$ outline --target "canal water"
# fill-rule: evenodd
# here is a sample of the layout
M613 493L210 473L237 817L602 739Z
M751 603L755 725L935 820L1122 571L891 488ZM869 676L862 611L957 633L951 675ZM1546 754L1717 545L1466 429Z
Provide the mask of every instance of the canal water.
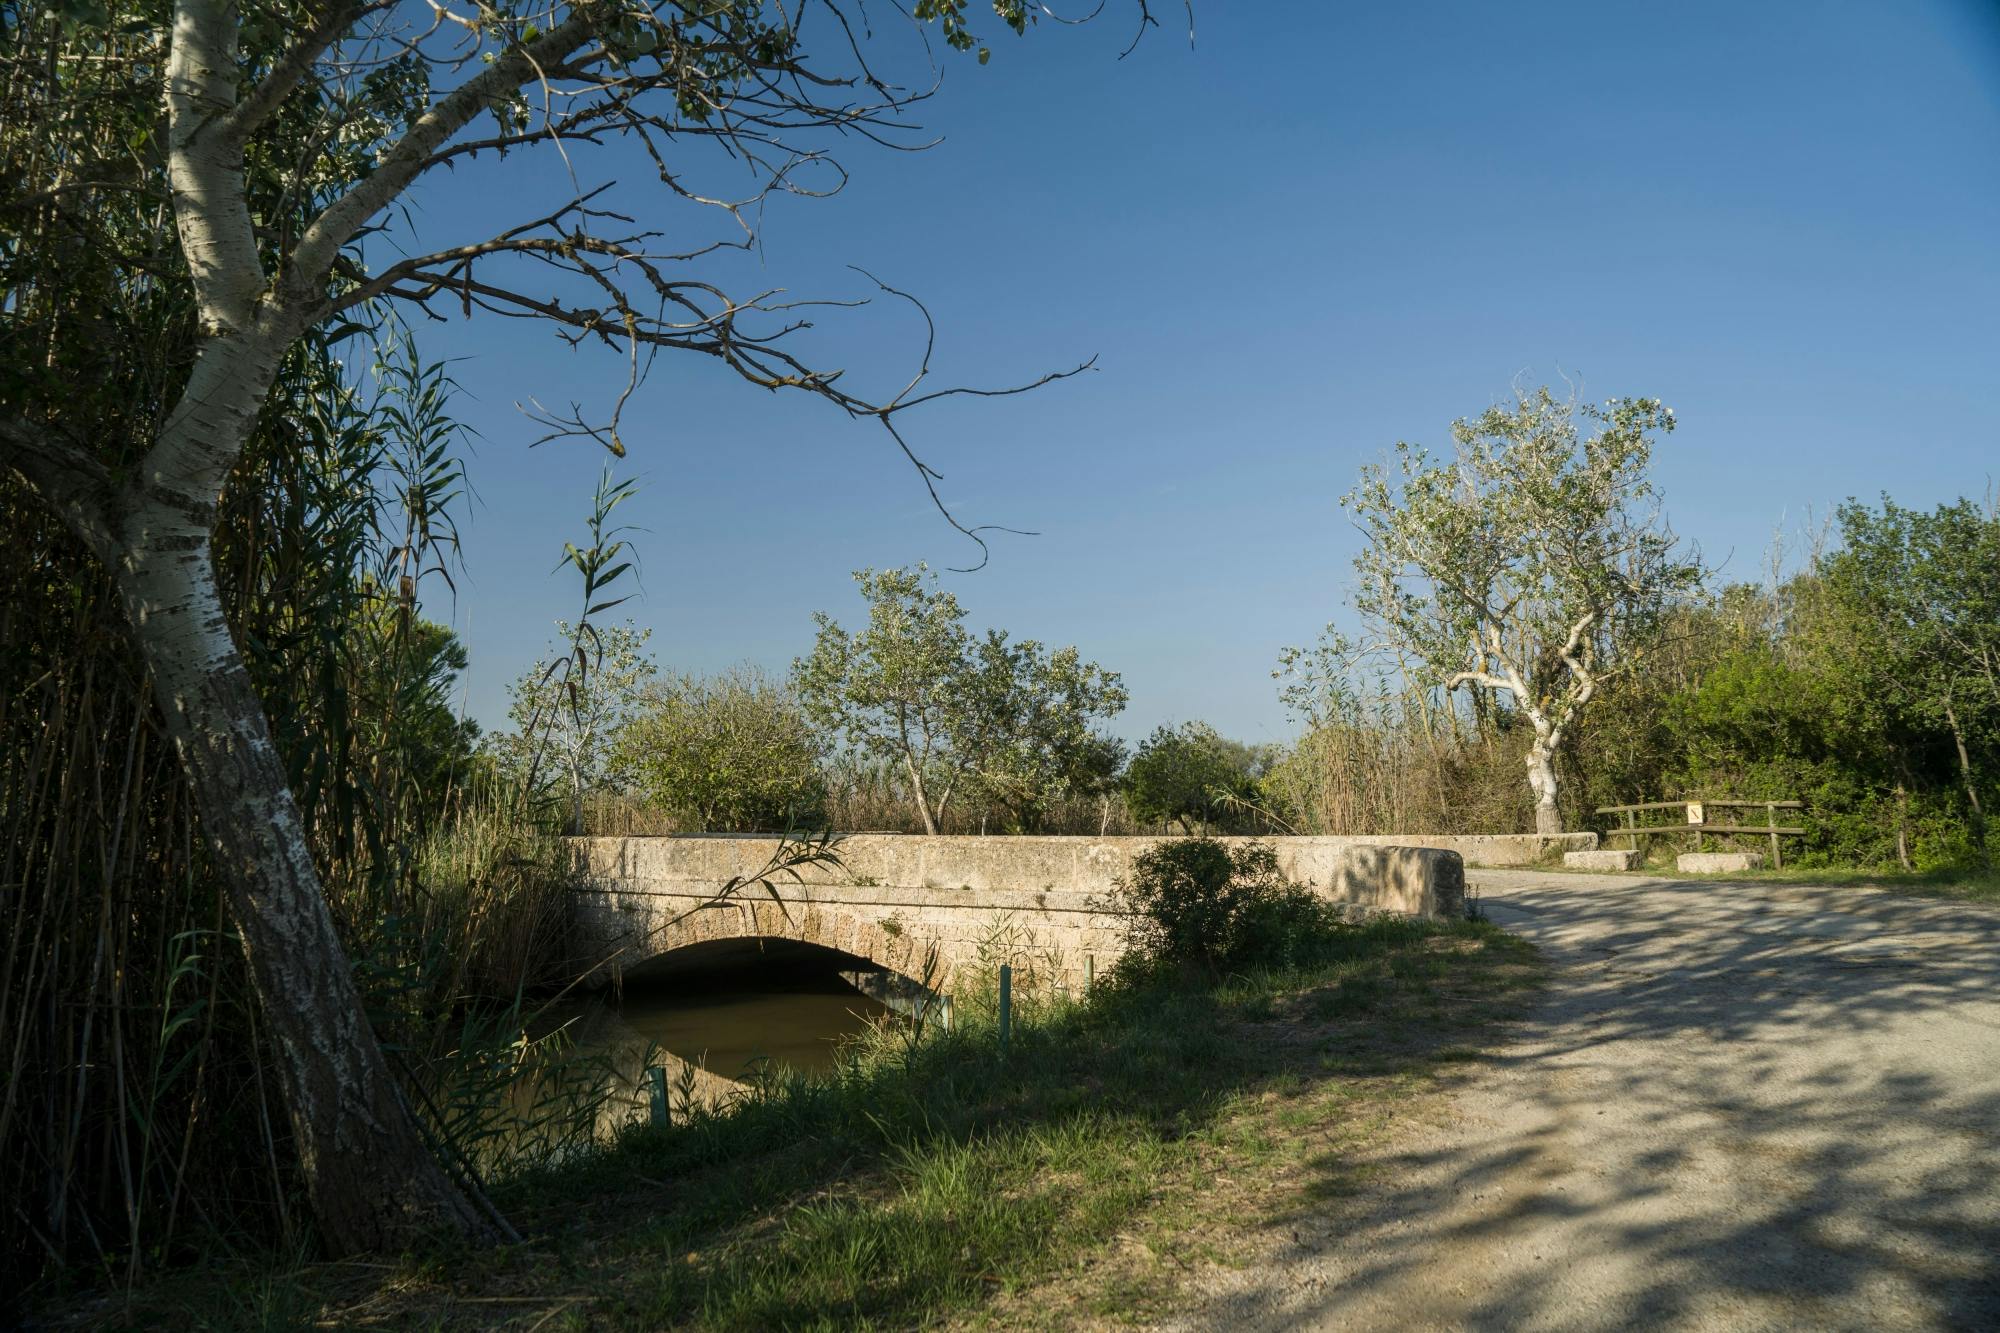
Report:
M831 1068L839 1042L859 1036L890 1013L884 1004L857 991L832 967L766 966L688 975L665 981L629 981L617 999L600 1001L590 1033L578 1037L596 1050L613 1050L639 1040L724 1078L738 1079L755 1059L791 1069L813 1071Z
M656 1065L666 1070L671 1113L678 1119L690 1104L715 1107L737 1097L760 1070L814 1072L832 1068L840 1045L893 1018L888 1006L858 990L840 975L860 961L816 947L788 945L767 950L735 949L662 971L638 970L617 991L564 1004L542 1015L546 1030L561 1026L569 1048L562 1065L570 1072L559 1092L544 1084L521 1088L515 1107L531 1121L561 1100L584 1096L599 1103L591 1135L602 1141L627 1123L651 1115L651 1093L645 1070Z

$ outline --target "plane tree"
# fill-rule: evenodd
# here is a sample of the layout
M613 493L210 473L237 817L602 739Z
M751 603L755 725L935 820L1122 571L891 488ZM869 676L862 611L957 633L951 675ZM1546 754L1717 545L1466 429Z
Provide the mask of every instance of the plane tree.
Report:
M947 48L988 54L968 0L919 0L903 26L829 0L574 0L408 6L381 0L26 0L0 17L13 100L4 128L7 376L0 400L0 465L50 508L110 575L212 847L268 1030L304 1182L324 1241L333 1251L395 1247L434 1231L490 1238L503 1226L435 1163L369 1028L272 735L219 598L212 539L220 502L263 415L288 357L375 321L385 303L422 315L523 318L624 359L624 389L597 411L575 406L540 413L543 433L625 451L625 410L661 352L708 357L759 389L805 393L884 429L929 485L935 480L898 429L903 413L957 390L930 387L926 361L899 391L871 397L797 348L814 309L773 292L727 290L713 263L729 250L754 250L761 204L775 194L828 194L844 179L835 150L861 144L924 145L907 113L933 89L936 64L918 53L910 81L880 67L895 38L939 34ZM494 209L481 232L434 239L406 206L428 190L460 191L503 161L555 202ZM651 167L646 216L680 205L722 227L642 225L614 207L605 179L637 160ZM989 23L1022 32L1040 11L1017 0L993 0ZM120 403L116 422L81 406Z

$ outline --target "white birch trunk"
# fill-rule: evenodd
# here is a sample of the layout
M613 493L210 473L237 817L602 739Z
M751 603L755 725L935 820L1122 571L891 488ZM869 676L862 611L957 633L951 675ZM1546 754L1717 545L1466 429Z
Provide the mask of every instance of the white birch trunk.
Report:
M210 546L218 499L249 438L285 351L324 311L327 276L343 246L425 169L433 152L500 94L533 79L590 39L600 19L589 6L497 60L433 104L375 166L313 220L285 260L268 272L245 189L245 143L358 11L328 10L246 100L240 98L239 7L229 0L175 0L162 79L167 181L202 341L187 383L153 447L129 479L116 478L91 455L10 418L0 418L0 462L19 472L112 572L229 897L274 1051L302 1170L323 1237L333 1250L398 1249L432 1230L487 1240L505 1227L476 1208L433 1159L375 1040L337 935L269 727L221 611Z
M381 1053L337 935L270 730L221 609L205 524L164 505L130 512L122 525L130 540L115 576L164 719L188 777L205 837L223 876L260 1007L273 1039L276 1067L313 1211L324 1240L337 1252L399 1248L426 1234L491 1237L496 1229L448 1178L430 1153Z

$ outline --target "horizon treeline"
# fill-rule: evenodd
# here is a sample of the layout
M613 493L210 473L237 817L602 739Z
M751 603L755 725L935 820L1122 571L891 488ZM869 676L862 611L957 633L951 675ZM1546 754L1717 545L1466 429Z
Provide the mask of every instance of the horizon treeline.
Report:
M1885 497L1879 505L1846 504L1790 574L1698 591L1661 607L1590 705L1558 760L1563 826L1606 833L1620 825L1599 806L1688 799L1802 800L1806 837L1787 844L1787 862L1803 867L1933 870L1985 865L1983 822L2000 764L2000 515L1970 499L1915 512ZM795 680L744 666L707 678L658 676L635 631L620 630L619 662L635 663L584 804L585 831L607 833L775 832L823 827L842 832L1316 834L1534 832L1536 803L1521 774L1534 736L1509 701L1426 684L1412 663L1379 646L1288 656L1280 689L1302 732L1292 744L1243 744L1197 720L1159 728L1136 746L1078 725L1059 744L1042 735L1044 784L1002 794L973 775L929 826L900 753L851 745L815 722Z

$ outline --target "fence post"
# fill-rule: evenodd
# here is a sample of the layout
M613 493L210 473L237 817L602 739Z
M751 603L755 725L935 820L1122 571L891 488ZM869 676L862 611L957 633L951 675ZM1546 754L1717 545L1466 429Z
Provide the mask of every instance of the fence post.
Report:
M1782 856L1780 848L1780 838L1776 831L1776 803L1767 803L1767 826L1774 830L1769 834L1769 839L1773 868L1782 869Z
M648 1066L645 1072L650 1092L651 1122L655 1127L665 1127L670 1123L669 1116L665 1071L662 1066Z
M1008 1049L1011 1025L1011 1007L1012 969L1010 964L1002 964L999 971L999 1046L1002 1057L1006 1055Z

